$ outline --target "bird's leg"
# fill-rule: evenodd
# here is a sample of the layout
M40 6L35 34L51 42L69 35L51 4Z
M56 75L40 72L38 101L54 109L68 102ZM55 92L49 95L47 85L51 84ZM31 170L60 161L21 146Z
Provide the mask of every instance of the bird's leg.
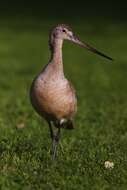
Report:
M50 131L50 136L53 141L53 139L54 134L53 129L51 123L52 122L48 122Z
M54 139L55 135L53 129L53 127L51 123L52 122L48 122L50 131L50 136L52 140L52 149L51 150L53 156L54 144Z
M50 135L52 140L52 158L54 161L56 154L57 144L58 144L60 137L60 127L58 127L58 131L56 133L54 132L52 127L51 122L48 122L50 131Z
M53 138L52 149L52 159L55 160L56 154L57 146L59 142L60 136L60 127L58 127L58 131L56 133Z

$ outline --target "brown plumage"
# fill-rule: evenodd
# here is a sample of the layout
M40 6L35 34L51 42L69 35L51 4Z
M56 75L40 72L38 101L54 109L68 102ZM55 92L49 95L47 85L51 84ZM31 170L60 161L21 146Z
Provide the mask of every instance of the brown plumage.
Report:
M52 155L54 160L56 152L56 147L59 141L60 135L60 130L61 128L72 129L74 128L73 121L74 116L77 110L77 102L76 98L75 91L71 83L65 78L63 69L62 54L62 50L63 40L66 39L78 44L82 47L84 47L93 52L101 55L109 59L111 59L111 58L99 52L87 44L82 43L73 33L70 27L63 24L62 24L52 29L52 30L49 37L49 44L51 52L51 57L49 62L44 68L37 76L34 80L31 86L30 94L31 102L33 106L40 116L42 116L48 123L52 140ZM57 132L54 131L53 127L57 128Z

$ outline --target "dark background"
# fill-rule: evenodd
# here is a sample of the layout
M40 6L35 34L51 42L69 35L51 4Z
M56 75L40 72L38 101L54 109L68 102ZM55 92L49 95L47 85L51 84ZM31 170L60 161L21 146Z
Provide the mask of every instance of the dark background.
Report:
M26 0L18 1L15 0L11 1L1 1L0 4L0 15L3 16L24 16L46 18L64 17L67 18L82 18L86 17L89 18L93 18L96 16L104 18L110 18L123 21L124 20L126 20L127 16L127 2L123 1L104 1L100 0L92 1L71 1L73 0L67 1L58 0L46 1L38 1L40 0L32 1L24 1Z

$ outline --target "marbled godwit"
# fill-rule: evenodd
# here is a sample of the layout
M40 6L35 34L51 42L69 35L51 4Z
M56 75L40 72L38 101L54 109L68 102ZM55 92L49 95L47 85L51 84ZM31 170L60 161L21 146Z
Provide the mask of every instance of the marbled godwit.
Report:
M73 129L73 118L76 112L77 108L77 102L74 88L73 87L69 81L65 78L63 69L62 54L62 50L63 40L65 39L73 42L79 45L84 48L85 48L110 60L112 60L113 59L109 57L102 53L98 51L94 48L85 43L81 42L73 33L71 29L67 26L63 24L57 26L51 31L49 39L49 44L51 52L51 57L49 62L40 73L34 80L31 87L30 94L32 104L35 109L48 123L52 140L52 158L55 159L56 149L58 143L60 138L60 132L61 128L72 129Z

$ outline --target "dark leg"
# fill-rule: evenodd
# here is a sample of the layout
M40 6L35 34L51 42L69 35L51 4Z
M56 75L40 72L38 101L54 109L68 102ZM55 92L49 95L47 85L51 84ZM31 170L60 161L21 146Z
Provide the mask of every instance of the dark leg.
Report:
M53 129L50 121L48 122L49 126L51 139L53 139L54 133L53 134Z
M60 126L57 130L57 132L54 132L52 127L51 122L48 122L50 131L50 135L52 140L52 159L55 160L57 147L60 137Z
M59 126L58 130L54 136L53 141L53 142L52 146L53 144L52 148L53 152L52 150L52 159L55 160L56 154L57 146L59 142L60 136L60 128Z

